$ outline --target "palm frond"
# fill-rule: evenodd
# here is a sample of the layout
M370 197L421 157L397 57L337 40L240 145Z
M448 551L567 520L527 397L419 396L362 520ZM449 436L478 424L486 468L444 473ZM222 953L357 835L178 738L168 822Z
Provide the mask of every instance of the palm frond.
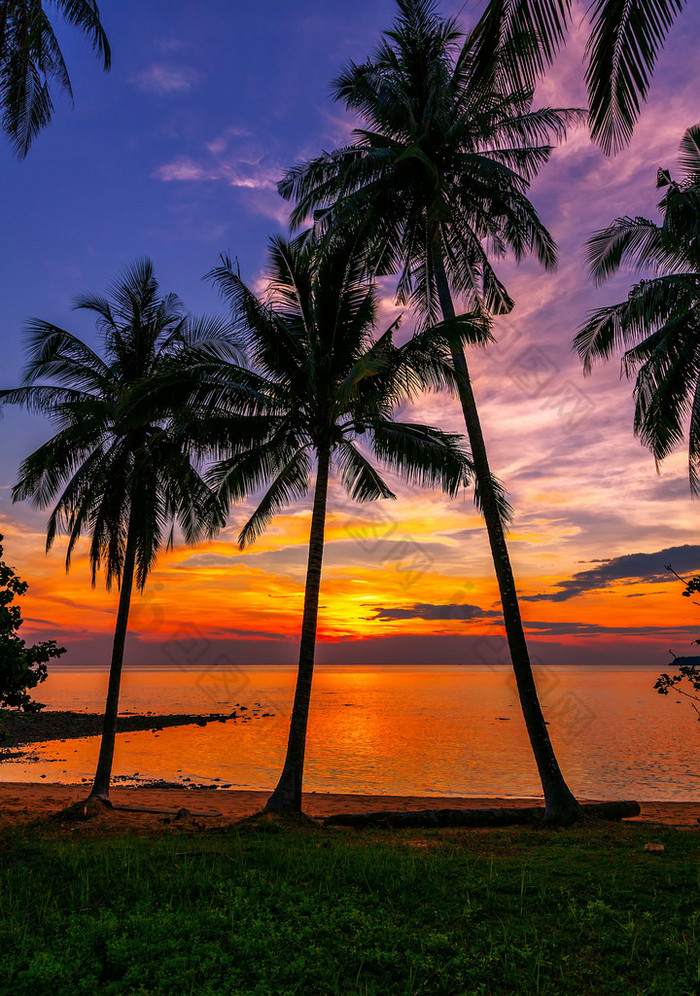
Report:
M495 497L499 518L503 527L507 527L513 518L513 509L507 498L507 493L503 485L494 474L491 477L491 489ZM478 509L483 512L483 500L481 490L479 486L478 480L475 479L474 488L474 500Z
M671 270L685 263L684 255L678 248L670 245L661 228L648 219L641 217L619 217L605 229L598 231L586 241L586 255L589 271L598 285L617 271L623 263L631 262L638 271L652 266L658 270Z
M652 75L658 54L677 15L683 10L685 0L595 0L588 12L591 23L591 32L586 51L589 63L586 73L591 117L591 136L607 154L614 154L629 143L639 112L641 103L646 100Z
M240 531L238 539L239 546L242 550L262 534L275 514L295 500L302 498L308 492L311 463L307 449L303 448L298 450L276 476L255 510Z
M17 157L23 159L41 130L49 124L53 114L54 106L51 87L56 87L72 100L72 89L69 74L51 22L41 3L36 0L6 0L0 13L0 106L2 110L2 126ZM99 10L94 0L58 0L54 5L68 23L82 31L102 60L105 69L109 69L111 56L107 38L100 21Z
M681 140L679 158L679 164L684 174L683 178L686 183L696 186L700 186L700 124L696 124L686 130Z
M335 458L339 468L342 482L352 499L359 502L363 502L381 499L395 499L396 495L391 490L378 473L352 442L341 442L335 452Z
M472 479L473 465L470 457L461 448L462 437L423 424L405 423L386 419L373 421L371 428L372 434L370 444L377 457L411 484L417 484L423 487L439 487L453 497Z

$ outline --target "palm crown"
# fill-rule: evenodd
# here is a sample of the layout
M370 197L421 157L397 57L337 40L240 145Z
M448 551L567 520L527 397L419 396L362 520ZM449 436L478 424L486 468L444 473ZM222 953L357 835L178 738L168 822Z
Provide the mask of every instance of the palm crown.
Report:
M595 311L578 333L574 342L588 373L596 360L607 359L618 349L623 349L622 368L627 376L636 376L634 430L661 462L683 438L687 424L689 444L689 473L692 494L700 494L700 124L687 129L680 144L681 179L674 181L667 170L659 170L656 184L666 192L658 205L664 217L661 226L643 217L619 217L607 228L594 234L587 244L590 269L596 281L601 282L625 264L654 274L631 287L627 300Z
M202 478L182 436L168 422L167 413L143 401L150 382L171 365L184 361L187 350L225 335L224 328L190 321L176 295L160 296L151 262L146 259L135 264L114 284L111 299L90 295L79 296L75 306L95 313L104 344L104 358L73 334L41 319L29 323L29 357L24 386L0 393L0 402L17 404L47 415L57 428L56 434L22 462L13 500L25 499L42 509L54 503L47 526L47 550L58 533L68 533L67 567L79 536L89 532L92 575L104 566L107 585L122 577L129 522L133 524L137 584L142 588L162 542L171 538L175 519L190 542L224 524L222 505ZM46 377L52 384L36 384Z
M568 123L582 118L577 109L532 109L532 89L510 91L496 70L488 81L474 77L472 53L462 46L455 20L440 19L431 0L399 0L399 18L371 59L360 65L351 62L332 84L332 95L361 116L363 127L355 129L355 143L290 169L279 187L283 196L297 200L291 222L299 225L313 210L327 225L370 216L377 227L373 265L380 271L400 271L399 299L413 303L431 323L439 314L432 249L439 245L452 289L473 301L481 298L490 311L507 311L513 306L489 259L511 250L518 259L532 250L546 267L555 265L555 245L526 195L530 181L551 155L550 137L562 138Z
M37 135L49 122L53 113L52 84L72 98L72 88L67 68L52 25L41 0L0 0L0 107L2 111L2 125L17 156L24 159ZM53 0L52 4L69 24L86 34L94 49L102 59L105 69L109 69L111 61L110 47L102 25L97 0Z
M441 487L453 496L467 480L472 465L459 446L461 437L423 425L396 421L392 413L399 402L425 386L440 386L446 375L445 352L422 340L401 349L393 344L394 325L376 338L377 299L375 289L363 282L364 258L350 237L321 248L303 236L290 242L278 236L270 244L270 301L263 303L249 290L226 257L210 275L232 307L237 335L247 344L253 369L231 368L218 390L213 386L207 422L210 433L217 434L219 424L226 435L220 446L230 452L209 471L208 479L226 499L237 502L271 481L260 503L239 534L242 546L256 538L279 509L308 492L314 455L332 453L343 484L353 498L360 501L396 497L355 440L363 441L380 461L412 483Z

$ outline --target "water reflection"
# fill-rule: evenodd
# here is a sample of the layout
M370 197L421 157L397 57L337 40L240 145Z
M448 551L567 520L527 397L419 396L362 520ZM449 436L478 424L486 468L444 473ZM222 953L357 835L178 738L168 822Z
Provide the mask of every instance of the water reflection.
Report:
M501 668L328 668L317 670L309 725L306 786L309 791L441 795L540 796L540 786L509 671ZM700 784L696 763L700 726L686 705L652 692L655 671L562 668L550 669L540 684L551 735L569 783L580 797L700 800ZM118 736L114 771L119 776L224 785L249 789L270 789L276 781L284 755L295 676L293 668L216 672L129 669L125 674L122 708L124 712L227 712L245 705L275 715L246 722L192 726ZM35 764L5 762L0 769L0 780L74 782L91 777L97 756L98 738L49 743L35 751L42 759ZM104 671L55 669L42 688L42 700L53 708L100 711L108 678Z

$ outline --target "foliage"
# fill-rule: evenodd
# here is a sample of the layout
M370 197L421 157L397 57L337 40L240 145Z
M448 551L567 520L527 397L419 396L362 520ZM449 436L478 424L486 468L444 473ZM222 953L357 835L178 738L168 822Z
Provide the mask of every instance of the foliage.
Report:
M400 0L397 20L371 57L360 65L351 61L331 84L333 97L360 118L351 144L290 169L279 186L281 195L297 202L290 219L297 226L311 216L326 227L366 219L374 245L371 265L378 272L399 272L398 299L411 304L430 326L441 317L433 255L438 246L452 292L495 313L510 311L514 303L494 271L492 260L511 252L517 260L532 252L548 269L555 266L556 246L527 196L529 185L551 155L553 144L564 137L568 126L583 119L578 109L533 108L533 89L513 89L503 71L504 52L497 51L489 80L474 77L472 56L455 20L441 18L432 0ZM483 334L470 341L485 344L491 337Z
M532 252L547 269L556 266L556 246L528 197L530 183L550 157L552 146L582 114L576 109L532 108L533 88L513 89L507 74L507 51L497 44L488 75L474 75L472 51L457 28L456 20L441 17L433 0L400 0L398 16L369 61L349 64L332 84L334 96L359 118L352 145L292 168L278 186L282 195L297 202L290 220L294 226L313 216L316 229L332 234L348 226L357 228L369 247L367 264L372 272L398 273L397 298L414 306L419 336L447 335L453 379L463 410L474 469L475 495L485 520L496 571L510 651L523 710L550 814L571 815L578 806L561 775L537 696L504 531L503 497L492 474L464 349L467 344L485 345L492 340L486 312L505 313L514 305L491 262L509 252L518 260ZM456 316L454 296L461 297L469 313Z
M690 658L674 657L675 674L670 674L666 672L662 673L657 680L654 687L660 694L667 695L672 691L691 699L691 706L698 715L700 721L700 658ZM694 594L700 593L700 576L695 576L689 579L682 578L672 569L671 565L667 565L667 570L671 571L684 585L683 597L690 597ZM700 638L692 642L700 645Z
M510 996L517 993L545 996L690 996L697 991L697 882L690 872L700 856L700 837L657 827L653 839L666 847L662 858L643 851L649 829L639 825L584 827L562 832L522 831L347 834L250 825L224 833L154 839L133 835L103 840L43 839L36 833L6 837L0 845L0 891L2 895L0 990L19 996L73 996L190 993L194 996L300 994L307 996Z
M60 656L67 651L52 640L29 646L17 634L22 622L20 606L12 604L16 598L23 596L28 589L28 584L20 579L14 570L3 561L2 535L0 535L0 709L7 708L19 709L26 712L35 712L43 708L43 704L35 702L28 692L46 679L48 661Z
M629 144L642 102L646 99L657 58L669 30L688 0L593 0L585 12L589 36L585 54L586 64L585 78L589 97L591 135L608 155ZM580 15L573 0L491 0L472 36L476 75L486 75L491 71L494 51L501 45L509 50L508 73L513 85L532 88L537 80L552 63L565 42L568 33Z
M40 0L0 0L0 109L2 113L2 126L18 158L24 158L37 135L50 121L54 110L52 85L72 99L72 89L67 67L50 19L45 9L48 5ZM110 68L111 58L109 43L102 25L97 0L52 0L51 7L61 14L66 22L86 35L93 48L101 59L106 70Z
M660 463L683 440L687 426L690 488L692 494L700 494L700 124L687 129L680 143L681 180L674 181L667 170L658 170L657 186L665 191L658 206L664 218L661 226L643 217L619 217L607 228L595 233L587 242L589 269L598 284L614 274L625 264L653 273L632 287L626 300L594 311L575 337L575 345L588 373L596 361L609 359L615 351L622 350L622 371L629 377L635 376L635 405L634 430Z
M267 303L260 301L241 279L226 256L210 275L233 310L235 330L250 352L252 370L223 364L216 380L209 382L210 400L205 429L230 453L209 469L208 480L225 499L238 502L266 485L266 492L238 536L241 548L256 540L279 510L308 492L314 458L322 451L330 451L342 484L353 499L362 502L396 496L363 451L369 451L388 468L412 484L441 488L453 496L470 480L471 462L461 448L461 437L428 426L395 420L394 411L400 403L425 388L439 387L449 375L445 343L417 340L400 349L392 341L397 322L380 335L376 335L377 299L375 288L364 280L364 248L349 231L320 243L304 234L291 242L278 236L270 240L269 261L270 297ZM241 396L244 385L252 392L247 400Z
M78 297L75 307L93 312L103 342L104 356L70 332L38 318L28 322L28 362L22 387L0 391L0 404L14 404L48 416L58 431L22 462L12 500L26 500L40 509L53 505L47 528L47 550L61 532L68 535L66 568L81 534L90 534L89 556L94 584L97 572L103 567L108 588L122 577L127 541L127 524L133 520L136 533L136 580L142 590L161 545L172 543L174 519L190 543L219 529L226 519L221 504L198 472L198 461L181 429L174 429L170 402L155 390L163 375L189 365L200 355L236 351L226 323L189 317L175 294L161 294L151 261L144 258L126 269L113 285L110 298L89 294Z

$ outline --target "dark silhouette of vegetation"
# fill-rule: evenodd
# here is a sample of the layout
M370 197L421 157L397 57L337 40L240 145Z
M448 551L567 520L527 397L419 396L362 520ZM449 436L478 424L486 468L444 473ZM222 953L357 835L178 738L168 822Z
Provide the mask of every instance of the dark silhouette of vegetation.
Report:
M656 61L669 30L686 5L686 0L592 0L585 13L589 31L587 47L585 79L589 98L591 136L607 154L614 154L629 143L642 104L647 98ZM502 47L508 51L504 68L513 86L531 89L552 63L565 42L568 33L579 14L573 0L491 0L472 35L471 53L476 77L488 77L493 69L494 55Z
M297 681L286 758L279 782L267 804L268 810L300 812L306 736L313 673L328 491L333 464L347 493L359 502L396 497L365 453L369 449L382 464L411 483L441 488L452 496L470 479L471 463L459 447L462 438L425 425L395 421L393 413L399 403L425 387L437 387L446 376L447 348L436 340L415 340L400 350L391 339L398 322L376 337L377 303L375 289L364 281L365 260L361 245L347 234L318 243L303 236L293 241L272 238L269 253L270 300L263 304L245 285L227 257L210 275L232 308L236 330L249 348L253 371L232 371L229 384L245 378L258 400L251 400L254 411L240 413L240 387L236 385L231 405L227 404L226 377L208 417L211 427L220 408L231 453L208 473L208 480L228 501L239 501L265 486L265 493L238 536L241 549L256 539L279 510L307 493L316 467ZM506 514L502 496L498 514Z
M189 544L212 534L225 523L225 508L198 471L198 459L183 432L188 412L180 411L180 429L174 430L169 409L149 386L159 384L164 372L190 365L198 355L234 351L227 327L211 319L199 321L189 318L175 294L161 296L151 262L143 259L127 269L112 287L110 299L88 294L77 298L76 307L96 313L105 358L68 331L36 318L29 323L29 358L23 387L0 392L0 403L16 404L47 416L58 427L55 435L23 461L12 500L25 500L42 509L53 505L47 528L47 551L61 532L68 536L66 569L80 536L90 535L88 553L94 586L97 572L103 568L108 590L115 581L120 591L100 752L91 796L108 802L123 658L133 586L142 591L160 548L173 543L175 522ZM39 384L44 377L52 383Z
M673 654L673 664L676 672L672 674L666 672L662 673L657 680L654 687L660 694L667 695L673 691L689 699L691 707L696 713L700 722L700 657L678 657ZM700 593L700 576L695 576L689 579L683 578L674 571L671 565L667 565L666 569L672 572L684 585L683 596L689 598L693 595ZM692 641L696 645L700 644L700 639Z
M41 130L49 124L54 110L52 86L66 94L72 100L73 95L69 74L50 19L45 7L53 7L67 23L86 35L107 71L111 64L110 46L100 18L97 0L53 0L50 4L37 0L0 0L0 109L2 113L2 126L17 157L23 159Z
M36 712L45 707L31 698L30 691L46 679L48 662L61 656L66 651L53 640L29 646L17 635L23 621L20 606L14 603L16 598L22 597L28 591L28 583L20 579L12 567L6 564L3 559L2 535L0 535L0 709L17 709L26 712Z
M622 349L622 371L628 378L635 377L634 432L652 452L658 466L683 439L687 426L690 490L696 496L700 491L700 124L686 130L680 145L681 178L675 182L667 170L658 170L657 186L665 192L658 206L664 218L661 226L643 217L619 217L607 228L594 234L587 242L589 269L596 283L601 283L625 265L653 274L633 285L626 300L594 311L575 337L575 346L584 364L584 371L589 374L595 361L608 359Z
M456 389L462 406L472 454L476 487L487 530L498 582L508 642L522 708L545 795L548 812L560 815L576 813L577 804L561 773L540 706L521 619L516 588L478 410L463 345L486 345L492 338L486 321L460 335L454 297L464 297L472 308L504 313L514 305L489 260L511 251L518 260L531 251L548 270L555 266L556 246L527 197L528 184L551 155L550 137L563 138L568 124L582 119L577 109L532 108L533 90L512 90L507 77L507 52L495 52L488 78L473 76L474 55L463 41L455 21L439 17L433 0L399 0L399 17L371 59L360 65L351 62L332 84L333 95L362 120L352 145L290 169L280 186L280 193L296 202L291 221L296 226L313 213L318 225L331 232L364 218L364 237L369 241L368 267L385 272L399 272L398 299L413 304L423 330L432 329L449 340Z

